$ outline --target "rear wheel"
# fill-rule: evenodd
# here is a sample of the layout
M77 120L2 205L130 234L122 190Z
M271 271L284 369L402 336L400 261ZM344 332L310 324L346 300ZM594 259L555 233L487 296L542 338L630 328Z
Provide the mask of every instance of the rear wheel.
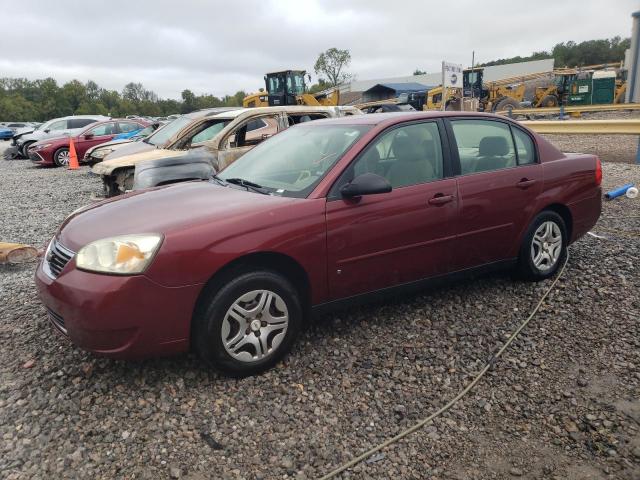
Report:
M274 366L291 348L301 328L303 315L298 292L289 281L278 273L266 270L240 272L221 283L222 287L205 294L202 304L194 316L192 340L196 351L205 362L228 375L240 377L256 374Z
M521 276L526 279L537 281L545 279L555 274L566 256L568 237L565 223L560 215L553 211L543 211L534 219L526 233L520 251L518 269Z
M519 103L514 99L510 97L504 97L496 103L494 108L494 112L507 111L519 108Z
M64 147L59 149L54 153L53 158L55 165L59 167L65 167L69 165L69 149L66 147Z
M557 107L558 105L558 100L556 96L552 95L545 95L547 96L543 97L539 104L540 107Z

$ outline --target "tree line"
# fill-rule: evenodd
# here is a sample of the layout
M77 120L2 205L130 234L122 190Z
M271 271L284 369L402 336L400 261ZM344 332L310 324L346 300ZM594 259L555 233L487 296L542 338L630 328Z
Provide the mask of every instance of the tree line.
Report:
M625 50L630 48L630 38L622 39L619 35L609 39L590 40L577 43L573 41L561 42L557 44L549 51L534 52L530 55L525 57L519 56L495 60L475 65L479 67L491 66L554 58L555 68L595 65L619 62L624 59ZM420 75L428 73L418 68L414 70L413 75Z
M84 83L74 79L60 86L53 78L30 80L23 78L0 78L0 121L45 121L50 119L69 115L98 114L116 117L123 117L127 115L140 115L158 117L179 113L187 113L198 109L225 106L241 106L246 93L242 91L219 98L213 95L196 95L189 89L182 91L181 100L169 99L160 99L156 93L147 89L140 83L128 83L121 92L100 87L96 82L90 80Z
M549 51L543 51L535 52L528 56L524 57L518 56L504 59L500 59L480 64L477 66L489 66L552 58L556 68L594 65L599 64L619 62L624 59L625 50L630 48L630 38L622 39L619 35L609 39L604 39L590 40L577 43L573 41L561 42L557 44Z

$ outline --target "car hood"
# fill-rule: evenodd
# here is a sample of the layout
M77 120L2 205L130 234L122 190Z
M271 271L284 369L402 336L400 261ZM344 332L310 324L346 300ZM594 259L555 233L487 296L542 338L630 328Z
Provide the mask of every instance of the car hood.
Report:
M29 134L35 131L36 130L32 127L23 127L15 130L14 135L14 137L17 137L23 135Z
M54 132L45 133L44 131L35 131L31 133L26 134L21 137L23 141L37 141L53 139L57 139L71 136L75 136L83 130L82 128L78 129L57 130Z
M178 150L158 149L154 148L154 149L124 156L114 159L109 155L107 160L95 165L92 170L94 173L102 175L109 175L117 169L125 167L132 167L141 161L180 157L186 155L190 152L187 150ZM117 152L121 150L120 148Z
M120 148L124 145L133 142L128 139L122 139L120 140L114 140L99 144L95 146L88 149L86 154L90 154L94 152L103 148L114 149Z
M128 144L119 147L116 151L112 152L105 157L104 161L113 159L125 156L134 154L145 151L151 151L156 149L156 146L145 142L144 141L134 142L129 141Z
M167 237L174 233L181 235L187 227L195 225L204 226L208 223L215 224L216 231L225 236L242 233L238 229L251 229L260 227L265 222L274 222L289 209L293 203L303 201L298 199L260 194L229 186L225 187L212 182L195 181L132 192L124 196L99 202L69 216L60 228L59 241L66 247L76 252L88 243L100 239L124 234L145 233L160 233Z

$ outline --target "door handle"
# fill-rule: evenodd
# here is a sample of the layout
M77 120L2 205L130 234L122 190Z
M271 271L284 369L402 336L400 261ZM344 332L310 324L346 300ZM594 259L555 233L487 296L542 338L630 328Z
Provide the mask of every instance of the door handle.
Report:
M525 189L531 186L536 183L536 180L530 180L526 178L524 178L520 180L516 185L518 188Z
M450 202L454 199L454 195L450 195L436 194L436 195L427 201L431 205L436 205L436 206L445 204Z

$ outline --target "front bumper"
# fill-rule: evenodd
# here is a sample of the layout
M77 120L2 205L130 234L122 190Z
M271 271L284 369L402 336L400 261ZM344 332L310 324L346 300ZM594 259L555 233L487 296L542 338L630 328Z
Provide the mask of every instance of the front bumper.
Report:
M32 149L31 148L28 152L29 159L35 163L42 165L53 165L53 162L49 160L38 151L36 151Z
M48 312L50 322L60 332L69 337L72 343L83 349L104 356L122 359L137 359L181 353L188 350L192 313L202 285L193 285L182 287L163 287L143 275L129 276L101 275L82 271L75 268L75 259L71 259L56 279L51 278L43 269L44 260L40 262L36 272L35 280L39 295Z

